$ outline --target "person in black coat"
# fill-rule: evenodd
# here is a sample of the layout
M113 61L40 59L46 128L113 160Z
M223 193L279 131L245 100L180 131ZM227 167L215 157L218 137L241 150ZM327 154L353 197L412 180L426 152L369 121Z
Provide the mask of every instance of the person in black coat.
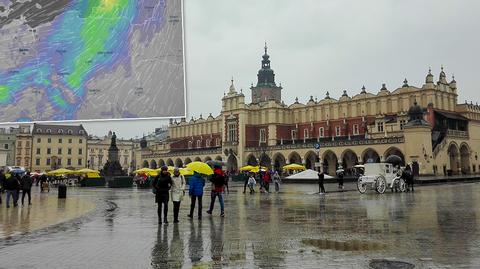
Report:
M155 177L152 185L155 190L155 202L158 203L158 208L157 212L159 225L162 223L162 203L163 205L163 210L164 224L168 224L167 216L168 212L169 192L172 185L172 179L169 172L167 167L163 166L159 175Z
M2 200L3 186L6 179L4 172L4 170L0 170L0 204L2 204Z
M324 186L324 175L323 171L322 171L318 173L318 180L319 190L319 194L323 194L326 193Z

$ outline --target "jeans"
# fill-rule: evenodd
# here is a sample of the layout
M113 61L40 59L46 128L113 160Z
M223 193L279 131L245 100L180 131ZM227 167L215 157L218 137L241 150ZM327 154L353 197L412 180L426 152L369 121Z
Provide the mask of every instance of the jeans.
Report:
M211 194L211 201L209 210L210 214L213 210L216 197L218 196L218 197L220 204L221 209L221 213L224 213L224 201L223 192L216 192L212 191Z
M190 215L188 216L193 217L193 212L194 212L196 200L198 199L198 218L200 219L202 215L202 195L198 196L192 195L191 198Z
M31 204L31 189L25 189L27 190L22 190L22 206L24 203L24 199L27 194L28 196L28 204Z
M162 221L162 204L163 206L163 211L164 221L167 222L168 207L169 195L168 193L164 194L157 194L158 200L158 209L157 211L159 223L163 222Z
M179 214L180 204L182 202L178 201L173 201L174 218L174 222L178 222L178 218Z
M9 206L10 202L11 197L13 201L13 205L16 206L17 206L17 197L16 199L17 194L17 190L6 190L6 204L8 208L10 205Z

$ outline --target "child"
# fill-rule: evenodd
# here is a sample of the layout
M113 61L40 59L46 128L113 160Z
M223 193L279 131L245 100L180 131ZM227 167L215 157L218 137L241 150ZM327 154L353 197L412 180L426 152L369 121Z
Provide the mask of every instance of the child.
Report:
M253 175L250 175L249 179L248 180L248 186L250 190L250 194L254 193L255 192L254 188L256 184L256 181Z

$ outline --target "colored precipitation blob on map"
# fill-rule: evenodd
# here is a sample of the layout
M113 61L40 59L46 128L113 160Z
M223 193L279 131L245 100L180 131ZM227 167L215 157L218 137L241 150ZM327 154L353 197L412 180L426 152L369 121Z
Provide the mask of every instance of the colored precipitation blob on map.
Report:
M185 116L185 97L183 55L183 37L181 0L82 0L70 1L66 0L52 1L48 0L10 1L0 0L0 122L103 119L118 118L139 118Z

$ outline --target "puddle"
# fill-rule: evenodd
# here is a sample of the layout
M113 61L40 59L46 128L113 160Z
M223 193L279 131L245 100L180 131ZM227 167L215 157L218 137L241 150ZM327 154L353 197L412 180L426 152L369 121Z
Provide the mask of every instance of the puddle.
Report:
M301 242L306 245L315 247L319 249L328 249L340 251L372 251L385 250L387 247L387 245L382 243L371 241L354 240L344 241L339 241L324 239L303 239Z

